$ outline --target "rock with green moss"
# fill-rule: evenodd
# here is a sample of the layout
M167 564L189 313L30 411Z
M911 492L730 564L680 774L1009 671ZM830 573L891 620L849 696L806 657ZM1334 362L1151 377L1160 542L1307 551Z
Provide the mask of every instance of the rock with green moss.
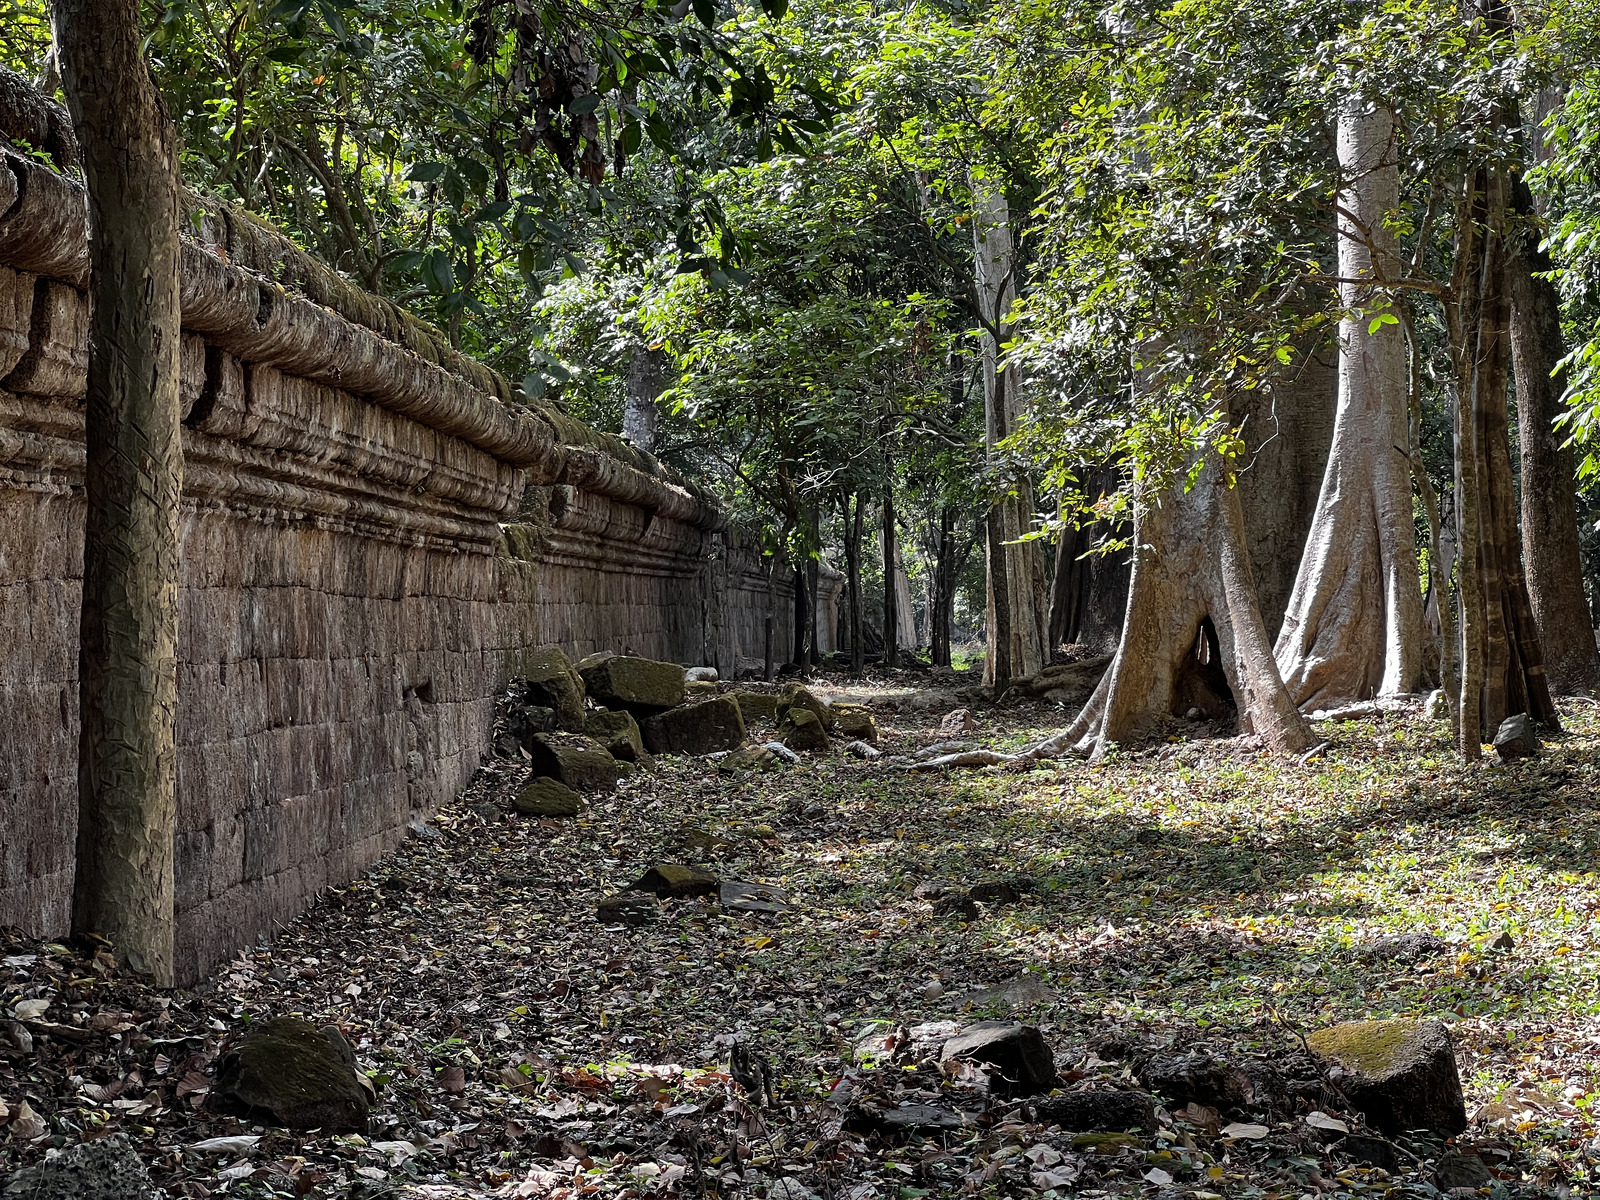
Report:
M513 799L513 806L519 814L545 818L577 816L582 808L582 798L578 792L554 779L546 778L534 778Z
M589 666L580 665L580 672L590 697L609 708L622 708L642 718L674 708L682 704L685 696L684 668L677 664L629 656L612 655L595 662L585 659Z
M1374 1128L1389 1135L1422 1128L1446 1136L1456 1136L1468 1127L1464 1099L1450 1032L1442 1021L1398 1019L1347 1023L1313 1032L1307 1040L1311 1051L1327 1065L1329 1077Z
M714 697L719 694L719 687L717 681L705 680L688 680L685 684L685 695L691 699L702 699Z
M568 657L557 647L547 647L524 652L517 664L521 680L513 686L513 692L522 705L553 709L557 728L580 733L584 727L584 683Z
M1124 1133L1092 1132L1076 1135L1072 1140L1072 1147L1080 1153L1111 1156L1128 1151L1142 1151L1143 1145L1138 1138Z
M636 892L649 892L659 897L680 898L717 894L720 886L719 878L698 868L682 864L660 863L648 870L629 890Z
M615 788L618 777L615 759L605 747L588 736L560 732L534 735L529 746L533 777L547 776L579 792L611 791Z
M584 732L607 748L614 758L634 762L643 761L647 756L639 726L632 714L624 710L601 709L588 714Z
M745 741L746 731L739 704L730 697L719 698L682 706L646 719L641 727L646 747L653 753L689 755L700 755L737 749Z
M864 740L875 744L880 736L873 714L865 705L835 702L828 706L833 723L829 730L847 738Z
M780 722L794 709L801 709L814 713L826 732L832 730L834 721L831 706L826 702L817 697L801 684L791 682L785 686L778 699L776 710L776 714Z
M814 712L802 707L795 707L786 712L778 727L778 737L782 744L794 751L827 751L830 743L823 723Z
M743 718L747 726L758 722L776 725L778 718L777 710L779 701L778 695L745 690L731 692L732 698L739 704Z
M368 1104L366 1094L334 1041L309 1022L289 1017L275 1017L221 1056L208 1097L208 1109L250 1121L275 1124L295 1129L319 1128L326 1132L368 1132Z
M730 775L750 771L767 771L775 769L780 765L777 756L770 750L763 746L745 746L723 757L717 764L717 771L722 774Z

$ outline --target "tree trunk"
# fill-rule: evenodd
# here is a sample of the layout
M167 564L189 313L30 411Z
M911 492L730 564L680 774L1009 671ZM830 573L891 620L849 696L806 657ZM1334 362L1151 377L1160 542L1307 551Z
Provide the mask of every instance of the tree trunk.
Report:
M631 444L647 453L654 453L658 434L659 412L656 401L663 389L666 355L660 350L652 349L642 344L636 344L629 361L624 417L622 434Z
M73 928L109 938L119 958L168 987L174 982L174 880L176 671L182 459L179 383L179 210L173 133L141 51L140 7L134 0L54 0L53 21L66 95L76 124L90 200L92 309L85 428L86 445L84 574L81 612L79 809Z
M997 558L1003 561L1005 532L1000 503L995 503L988 511L986 521L986 573L988 584L987 626L989 635L984 667L984 681L996 699L1004 695L1013 680L1011 621L1013 612L1009 594L1008 572L996 563Z
M1404 340L1399 324L1369 325L1388 302L1362 281L1340 284L1342 302L1349 312L1340 326L1339 390L1332 445L1315 514L1274 653L1288 692L1301 707L1326 707L1342 701L1415 690L1420 681L1424 636L1409 473ZM1341 114L1336 138L1341 175L1338 257L1340 277L1351 281L1394 279L1398 270L1396 241L1383 219L1399 205L1392 113L1380 110Z
M883 663L886 668L893 669L898 666L899 636L898 570L895 551L898 543L895 514L893 484L892 479L886 479L882 509L882 552L884 587L884 611L883 630L884 640ZM887 454L884 465L889 465Z
M797 565L794 569L794 631L793 662L799 669L804 670L807 662L808 640L808 600L805 570Z
M847 589L849 609L850 660L852 673L858 676L864 671L863 625L861 607L861 545L865 496L859 491L854 494L854 512L852 516L850 498L845 500Z
M1547 663L1550 686L1560 693L1592 692L1600 687L1600 657L1584 586L1577 520L1574 457L1553 423L1564 410L1565 368L1559 366L1566 354L1558 296L1553 281L1542 275L1555 269L1547 252L1542 250L1531 192L1520 175L1513 178L1511 200L1514 219L1506 270L1512 306L1510 331L1515 370L1521 476L1521 531L1529 597Z
M1216 721L1236 714L1242 731L1259 733L1274 749L1296 751L1310 744L1312 732L1283 685L1257 605L1237 487L1229 486L1215 465L1209 465L1189 492L1178 489L1136 509L1134 562L1122 638L1114 660L1070 729L1030 751L1038 757L1071 749L1098 759L1112 743L1126 743L1158 731L1160 726L1192 711Z
M933 666L951 666L951 636L955 549L954 540L954 511L948 506L943 506L940 511L939 530L933 577L934 586L930 619L931 631L931 654Z

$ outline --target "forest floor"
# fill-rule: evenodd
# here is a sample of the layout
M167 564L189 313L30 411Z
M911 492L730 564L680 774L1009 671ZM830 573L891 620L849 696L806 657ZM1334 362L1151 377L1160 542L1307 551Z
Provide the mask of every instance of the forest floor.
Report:
M926 1195L1233 1197L1434 1196L1435 1144L1405 1142L1391 1171L1354 1162L1291 1112L1228 1138L1215 1113L1186 1108L1137 1141L1085 1143L1015 1103L983 1099L982 1083L885 1052L882 1035L937 1022L1003 1017L1038 1025L1072 1087L1129 1087L1139 1057L1169 1046L1292 1060L1302 1033L1339 1020L1392 1015L1441 1016L1455 1034L1472 1125L1461 1139L1497 1176L1481 1195L1600 1195L1594 1102L1600 1091L1600 939L1596 935L1600 714L1575 702L1539 758L1503 767L1459 765L1442 725L1399 713L1319 725L1328 749L1304 764L1197 725L1106 760L918 774L833 753L759 776L724 777L705 759L663 759L569 821L529 821L497 810L517 781L488 771L424 833L196 990L159 996L62 946L12 941L4 950L0 1022L25 998L50 999L49 1016L81 1031L0 1053L0 1168L86 1134L127 1133L171 1195L618 1196L920 1197ZM203 1111L207 1062L246 1021L286 1013L343 1026L378 1091L367 1138L244 1127ZM713 900L668 901L653 924L605 927L594 905L664 860L787 888L795 908L778 916L726 914ZM842 1126L844 1094L963 1105L967 1127L908 1139ZM954 697L914 697L921 676L848 691L874 703L886 750L928 745ZM979 882L1022 874L1037 885L1016 904L985 904L976 920L936 914L918 884ZM979 743L1005 749L1059 728L1069 714L1046 704L974 708ZM775 1105L755 1108L727 1075L734 1041L743 1039L773 1066ZM245 1137L222 1155L187 1149L201 1138ZM1396 957L1379 937L1428 934Z

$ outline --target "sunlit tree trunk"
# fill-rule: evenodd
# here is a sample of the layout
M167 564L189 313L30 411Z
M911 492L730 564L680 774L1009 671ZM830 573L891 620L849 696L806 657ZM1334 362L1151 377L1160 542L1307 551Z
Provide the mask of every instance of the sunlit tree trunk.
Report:
M654 453L658 434L659 416L657 400L663 389L665 357L662 351L652 349L642 344L636 344L629 361L622 434L632 445L648 453Z
M1380 109L1347 111L1338 119L1337 150L1340 169L1338 259L1341 299L1348 312L1340 326L1339 391L1331 450L1316 511L1274 652L1286 688L1301 707L1322 707L1345 700L1413 691L1420 681L1424 641L1423 609L1415 545L1408 445L1404 335L1398 322L1376 324L1389 305L1375 284L1398 277L1397 243L1384 218L1398 207L1399 191L1391 112Z
M81 612L79 810L73 927L110 938L119 957L165 986L174 982L174 883L176 662L178 630L179 526L182 467L179 384L179 209L173 133L141 51L140 6L133 0L54 0L52 13L65 93L76 125L90 199L92 312L85 426L86 443L84 573Z

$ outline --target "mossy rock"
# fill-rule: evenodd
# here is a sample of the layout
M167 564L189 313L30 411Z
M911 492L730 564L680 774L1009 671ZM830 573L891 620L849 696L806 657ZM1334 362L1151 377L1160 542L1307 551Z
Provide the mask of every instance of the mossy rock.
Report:
M513 798L513 806L519 814L541 817L568 817L578 815L582 808L582 798L578 792L554 779L546 778L535 778Z
M1072 1147L1081 1153L1109 1156L1115 1155L1128 1151L1142 1151L1143 1143L1136 1137L1124 1133L1102 1132L1093 1132L1076 1135L1072 1139Z
M794 709L801 709L813 713L818 719L825 731L831 731L833 727L833 717L830 705L817 697L801 684L791 682L785 686L778 699L776 714L780 722Z
M720 697L704 702L682 706L646 719L641 728L646 747L653 753L696 755L735 750L745 741L746 731L740 707L731 697Z
M366 1095L337 1045L317 1027L297 1018L275 1017L243 1039L220 1059L207 1102L212 1111L295 1129L319 1128L328 1132L368 1132L368 1105Z
M702 680L692 680L685 683L685 695L692 699L702 699L716 697L719 693L719 686L716 681Z
M717 769L719 773L730 775L746 771L769 771L779 766L777 757L773 752L761 746L745 746L729 754L717 762Z
M621 708L644 718L682 705L685 694L685 669L678 664L627 656L612 655L595 662L586 658L579 669L589 695L607 708Z
M777 724L779 697L773 694L741 690L731 693L732 698L739 704L743 718L747 726L758 721L771 724Z
M1312 1052L1329 1065L1329 1075L1372 1127L1388 1135L1422 1128L1447 1136L1456 1136L1468 1127L1464 1099L1450 1031L1441 1021L1396 1019L1347 1023L1314 1032L1306 1040Z
M634 762L643 761L647 756L639 726L632 714L624 710L602 709L588 713L584 732L607 748L614 758Z
M696 896L717 894L720 884L717 877L698 868L682 864L662 863L649 869L629 890L636 892L648 892L660 897L682 898Z
M521 682L513 685L513 690L524 705L553 709L557 728L573 732L582 732L585 722L584 707L585 689L584 682L566 654L557 647L546 647L521 653L517 666Z
M778 739L791 750L802 751L827 751L830 743L823 723L815 713L803 707L794 707L786 712L778 728Z
M535 734L529 746L532 768L531 778L547 776L579 792L612 791L615 787L618 777L616 760L605 747L590 737L569 733Z
M876 744L879 734L872 711L864 705L859 704L834 702L828 706L833 722L829 730L845 738L864 740Z

